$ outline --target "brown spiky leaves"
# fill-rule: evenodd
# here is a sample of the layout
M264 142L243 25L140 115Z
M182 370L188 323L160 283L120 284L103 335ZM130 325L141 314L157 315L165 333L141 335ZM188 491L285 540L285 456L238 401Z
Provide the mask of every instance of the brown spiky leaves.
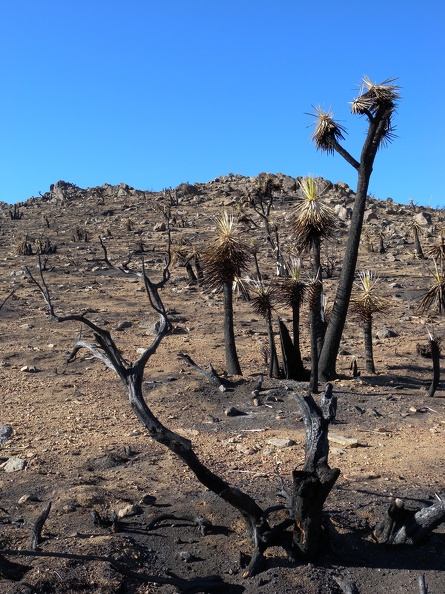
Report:
M343 140L346 129L333 119L334 114L331 110L325 111L319 106L314 106L315 114L308 114L315 118L314 124L315 128L310 140L315 143L316 149L324 151L330 154L334 154L334 144L338 143L339 140Z
M365 75L361 85L359 96L351 102L351 113L361 115L365 114L374 116L379 109L382 108L394 110L396 106L396 102L400 97L399 91L400 87L394 84L395 79L391 78L386 80L379 84L373 82Z
M323 196L325 192L325 187L322 187L319 181L310 176L308 176L300 181L300 187L301 197L297 203L294 214L294 218L292 223L298 249L307 249L311 244L313 239L320 238L329 237L334 230L336 221L333 209L324 201Z
M370 321L375 313L383 312L387 307L387 302L375 293L375 288L378 282L378 279L372 271L359 272L359 281L356 285L358 290L351 300L351 310L355 313L365 322Z
M212 290L221 291L225 283L232 283L236 277L240 277L247 269L251 253L249 247L242 239L236 227L233 215L224 212L223 214L215 219L217 226L218 235L213 244L204 251L202 255L205 284Z
M366 76L363 79L359 96L351 102L351 110L353 114L366 115L371 122L378 114L387 113L383 120L385 128L380 141L381 144L385 145L393 141L396 137L392 123L392 116L396 109L397 101L400 97L399 91L400 87L394 84L395 79L387 79L380 84L374 83Z
M422 313L424 313L431 309L435 308L440 315L445 314L445 276L443 270L438 267L437 261L435 261L435 269L432 274L433 276L432 284L427 291L422 297L419 303L419 308Z

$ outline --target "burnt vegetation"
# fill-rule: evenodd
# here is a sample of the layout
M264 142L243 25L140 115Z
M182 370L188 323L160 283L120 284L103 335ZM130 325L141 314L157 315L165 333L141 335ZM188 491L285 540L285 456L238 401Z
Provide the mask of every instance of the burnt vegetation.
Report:
M0 315L12 319L15 300L27 301L21 306L37 309L33 322L47 315L51 323L45 329L76 337L65 360L50 361L61 368L46 381L80 370L74 394L89 390L86 364L98 366L107 382L109 370L120 383L138 428L142 427L140 448L148 448L149 438L170 451L173 476L188 468L201 492L211 492L225 506L231 507L243 522L248 547L243 543L237 570L213 575L149 571L128 556L73 553L69 539L61 549L53 532L45 533L45 523L51 521L51 501L46 501L28 534L29 541L13 548L11 535L0 539L0 578L5 584L24 583L36 558L62 558L78 563L107 564L136 588L143 584L171 587L180 592L243 592L244 585L272 567L354 563L336 545L338 518L329 505L330 498L354 497L337 487L342 467L330 466L330 432L345 401L345 393L331 382L321 384L327 369L319 369L329 321L326 293L332 299L345 273L341 263L349 228L354 228L349 215L337 215L357 198L349 188L308 176L295 179L283 175L261 174L256 180L231 175L206 184L182 184L159 193L140 192L125 185L86 190L61 181L46 195L3 213L11 222L15 240L12 258L21 259L18 279L3 291ZM175 353L208 390L228 394L237 406L226 410L226 417L247 415L236 401L238 391L252 388L252 406L266 407L285 398L295 404L295 415L304 426L304 451L299 451L289 476L276 467L273 483L254 494L238 475L212 465L211 455L204 455L189 436L175 427L174 412L163 420L151 401L152 384L169 348L169 337L187 336L182 351ZM354 358L354 378L360 373L371 382L377 377L373 325L379 316L390 314L395 287L381 297L388 254L406 255L406 267L412 266L409 251L430 267L432 280L416 277L407 302L416 295L409 315L423 314L430 339L417 347L418 357L433 359L433 381L422 386L431 398L440 390L440 333L444 309L443 235L432 227L421 229L418 223L406 227L406 237L372 228L376 249L363 245L363 265L371 256L380 273L355 272L347 305L349 322L362 328L365 344ZM357 163L341 146L345 131L330 114L317 109L317 125L313 138L318 149L340 154L366 178L359 190L367 198L368 211L387 219L386 204L365 194L376 149L394 139L392 116L399 91L391 80L376 86L366 79L352 112L366 117L369 125L369 159ZM379 548L392 555L390 546L421 547L445 520L445 503L440 493L427 493L436 501L406 502L395 494L372 524L353 526L354 542L361 560ZM147 540L166 523L196 525L204 542L208 534L229 533L231 526L221 527L193 508L189 513L155 513L145 526L141 520L131 524L112 510L90 510L91 524L108 536L136 532ZM109 329L107 301L114 299L113 288L107 293L101 283L118 284L124 281L138 285L137 311L153 323L145 334L134 332L124 315L126 302L121 304ZM210 304L219 312L213 328L218 340L202 362L202 351L184 352L208 330L200 324L199 309ZM328 592L360 592L359 588L338 571L329 573ZM238 339L253 335L253 323L257 337L255 358L244 365L247 348L238 349ZM188 299L199 298L195 319L184 321L182 309ZM129 446L121 457L109 463L126 464L137 455ZM264 376L275 380L276 394L264 392ZM97 290L100 313L88 301L87 292ZM69 285L75 275L84 294L70 294ZM17 522L0 503L2 524ZM127 341L139 344L142 339L150 344L139 348L136 359ZM42 591L57 592L56 586L41 582ZM69 218L59 211L61 203L74 213ZM60 592L68 592L72 584L57 582ZM345 364L336 378L352 375ZM442 211L437 213L437 225L445 222ZM424 580L419 581L420 592L428 591ZM250 315L239 322L241 308ZM2 237L3 250L12 236ZM430 238L429 250L419 244ZM73 222L81 211L82 224ZM50 220L43 232L38 225Z

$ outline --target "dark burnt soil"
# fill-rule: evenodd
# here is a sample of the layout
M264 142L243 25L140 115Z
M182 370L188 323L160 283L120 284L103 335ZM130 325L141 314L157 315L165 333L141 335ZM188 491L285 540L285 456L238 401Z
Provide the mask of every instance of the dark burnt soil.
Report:
M358 447L350 448L332 439L329 462L342 472L325 505L328 547L316 564L291 562L280 548L267 550L267 565L261 574L246 581L241 574L252 547L239 514L202 486L174 455L149 439L131 411L118 378L83 350L69 366L64 361L81 331L76 323L55 324L48 319L43 301L24 273L26 265L36 272L36 257L17 255L17 244L27 237L49 236L58 250L47 258L45 275L58 313L89 311L88 317L109 330L128 361L153 340L151 327L156 321L140 281L107 269L97 235L106 236L110 259L120 262L143 239L148 272L154 280L161 272L166 233L153 231L163 196L154 194L151 201L128 197L72 201L67 204L35 201L22 207L23 219L9 222L6 211L0 237L1 301L14 287L15 293L0 310L1 423L13 427L13 434L0 448L0 464L15 456L26 461L24 470L0 473L0 549L28 550L33 524L49 501L52 505L39 546L40 552L110 557L140 575L178 576L187 580L216 574L225 582L223 592L339 594L334 577L354 580L361 594L416 593L418 575L425 574L430 593L445 592L445 526L438 527L419 548L389 548L375 543L371 533L393 497L403 498L410 509L430 504L445 491L444 470L445 395L441 384L435 399L425 393L431 379L431 360L418 356L416 345L427 341L426 324L440 335L444 326L441 317L426 318L417 311L417 300L427 287L430 262L413 259L409 228L411 213L404 209L387 216L383 203L375 200L377 216L395 229L384 255L361 249L359 268L376 270L383 296L388 300L388 315L376 318L375 329L387 327L396 335L374 340L377 375L365 376L361 325L351 317L345 328L334 391L338 399L337 419L329 432L358 440ZM187 352L200 366L210 363L224 376L221 297L188 284L184 268L172 267L172 279L161 294L174 327L147 366L144 387L147 403L165 425L190 439L202 461L231 484L249 493L264 508L279 502L280 481L290 490L292 470L304 463L305 434L295 394L307 392L307 384L265 378L257 407L251 393L260 373L268 372L263 355L267 339L265 324L242 299L235 303L237 342L243 377L227 377L228 389L222 393L177 355ZM121 573L105 561L7 555L8 560L29 567L19 581L0 577L0 593L173 593L176 586L150 584ZM179 207L187 225L173 229L174 242L186 236L200 246L213 234L212 216L234 205L229 193L217 193L214 186L201 186L199 196L185 197ZM328 299L333 299L347 227L346 223L326 249L335 254L334 275L324 281ZM106 521L115 512L122 515L117 533L93 523L94 510ZM277 222L287 221L292 203L280 203L272 213ZM205 534L191 522L181 517L202 516L212 524ZM89 242L74 241L71 231L80 224L89 230ZM260 263L273 281L274 259L265 249ZM309 343L306 322L302 322L302 350L308 366ZM147 531L148 522L160 514L175 515ZM355 356L362 375L352 379L350 365ZM231 405L246 414L229 418L224 414ZM269 441L278 438L293 440L284 448ZM291 241L288 228L284 225L283 248ZM272 517L272 524L283 519L282 510ZM288 321L291 313L281 310L278 315ZM127 230L129 213L136 229ZM261 241L263 230L251 231Z

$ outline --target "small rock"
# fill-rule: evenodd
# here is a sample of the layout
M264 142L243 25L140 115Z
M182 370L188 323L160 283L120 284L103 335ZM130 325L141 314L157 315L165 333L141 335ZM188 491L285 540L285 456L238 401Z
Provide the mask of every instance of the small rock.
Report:
M266 441L267 444L273 446L277 448L283 448L290 447L296 445L295 441L291 439L281 438L274 438Z
M10 457L2 466L4 470L4 471L9 473L23 470L26 466L26 462L25 460L18 457Z
M37 370L36 366L32 365L33 366L23 365L20 370L21 372L36 373L37 371Z
M335 455L344 455L346 454L345 450L339 448L333 447L331 447L330 450L330 454Z
M229 406L224 412L225 415L229 417L242 416L248 414L242 411L233 406Z
M39 501L39 497L34 493L27 493L19 498L18 503L18 504L22 504L30 502L35 502Z
M220 421L220 419L212 416L212 415L209 414L204 418L202 422L205 424L210 424L219 423Z
M383 327L377 331L376 336L378 339L382 339L399 336L398 335L398 334L392 330L386 327Z
M66 514L75 512L78 506L79 505L75 502L72 502L65 504L62 508L63 513L67 513Z
M115 329L117 331L121 331L132 326L132 323L127 321L124 321L118 325Z
M127 506L118 510L117 515L119 519L126 518L124 517L129 517L141 514L143 511L141 507L137 505L132 504L128 504Z
M13 430L11 426L9 425L4 424L0 424L0 445L4 445L9 438L12 434Z
M185 562L188 563L192 562L196 560L196 557L191 553L187 551L181 551L179 554L180 558Z
M338 434L333 433L329 433L328 437L329 441L337 444L342 446L346 448L354 448L358 447L359 443L357 439L353 438L348 438Z
M247 455L252 455L256 453L258 451L254 449L247 446L245 446L241 444L236 444L236 450L242 454Z
M154 505L156 501L156 497L150 494L146 494L142 496L143 497L139 500L139 504L142 505Z

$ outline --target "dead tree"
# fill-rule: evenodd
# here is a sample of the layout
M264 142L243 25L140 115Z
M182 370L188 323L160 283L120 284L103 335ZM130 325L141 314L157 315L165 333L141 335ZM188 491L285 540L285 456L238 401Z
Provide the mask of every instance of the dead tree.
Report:
M145 366L156 351L163 338L167 335L171 326L158 291L166 284L170 275L168 262L164 268L161 282L154 283L149 279L142 264L142 273L134 273L142 277L151 306L159 316L159 329L152 343L134 363L126 363L108 331L101 328L82 314L71 314L60 316L55 313L49 289L40 270L40 282L27 270L31 280L39 289L47 305L50 319L59 323L71 321L79 322L92 330L96 342L92 343L82 339L77 341L67 359L68 363L74 361L79 350L86 349L95 357L116 373L124 385L133 411L141 424L145 427L152 438L168 448L180 458L194 473L201 483L239 511L245 520L255 546L255 552L250 565L245 572L246 577L257 573L263 561L263 553L269 546L279 546L278 534L293 522L288 521L272 529L267 520L268 510L263 510L249 495L234 487L208 469L197 457L190 441L165 427L152 412L144 399L142 389ZM125 274L130 271L121 269Z
M272 178L267 176L262 176L265 178L264 183L257 189L255 193L249 196L248 204L262 219L268 243L273 251L276 259L276 275L282 277L287 277L288 273L284 258L281 251L277 226L270 223L270 214L274 201L274 191L277 187ZM262 181L261 176L260 181Z
M40 268L39 281L28 271L31 281L37 286L47 305L50 319L59 323L72 321L79 322L93 332L94 343L79 338L67 359L68 363L74 361L80 349L87 349L93 356L115 372L123 384L133 412L152 438L169 449L189 467L201 484L238 510L246 522L247 530L253 542L254 550L250 562L243 574L246 578L257 574L263 566L265 550L273 546L281 546L294 560L300 555L307 559L314 559L320 553L320 544L318 540L322 535L322 510L323 504L339 473L338 469L330 470L327 464L328 446L327 434L329 422L335 417L336 399L332 395L332 386L328 385L319 408L311 397L299 398L306 425L307 437L306 460L303 471L294 471L294 494L287 497L289 504L276 505L263 509L251 496L224 480L213 472L199 460L189 440L165 427L150 409L143 395L143 381L145 367L170 329L171 325L159 293L170 278L170 244L161 280L155 284L148 277L142 260L142 273L119 267L114 267L126 274L133 274L142 278L151 307L159 315L159 327L153 342L133 364L125 361L109 333L82 314L69 314L62 316L56 315L50 292ZM289 517L272 526L270 518L272 513L289 508ZM105 260L111 265L106 254Z
M296 395L297 401L300 407L306 432L306 446L305 463L303 469L293 471L294 490L293 495L293 517L295 521L294 542L305 558L314 559L319 555L323 542L323 509L324 503L340 474L340 470L336 468L331 469L328 464L329 443L328 438L328 426L335 419L337 404L337 398L333 395L332 384L327 384L319 407L310 393L307 397Z
M17 204L15 204L13 210L10 210L9 212L11 220L20 220L22 217L22 213L21 213Z
M14 289L13 289L0 304L0 310L1 310L8 300L14 295L15 291Z

